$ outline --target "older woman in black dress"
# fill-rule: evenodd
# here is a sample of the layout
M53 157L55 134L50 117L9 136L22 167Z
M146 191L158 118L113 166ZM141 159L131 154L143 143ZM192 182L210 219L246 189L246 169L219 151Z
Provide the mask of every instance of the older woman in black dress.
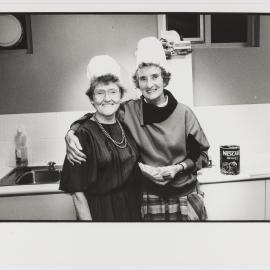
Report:
M78 220L109 221L138 221L140 218L140 196L139 192L140 184L141 172L138 166L138 153L136 145L131 135L124 125L118 121L116 114L125 90L121 85L119 80L120 70L119 66L114 59L105 55L93 57L88 66L88 73L90 80L90 87L86 93L96 110L90 119L80 126L76 133L87 157L84 163L71 165L66 158L64 162L62 178L60 184L60 189L64 191L72 193Z

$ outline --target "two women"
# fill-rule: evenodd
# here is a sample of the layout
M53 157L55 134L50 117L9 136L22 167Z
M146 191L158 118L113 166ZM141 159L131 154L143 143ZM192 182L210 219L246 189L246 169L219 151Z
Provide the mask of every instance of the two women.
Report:
M169 91L165 89L169 82L171 74L167 71L167 64L165 54L161 44L155 37L148 37L139 41L137 48L137 67L133 78L136 86L142 91L141 99L127 101L121 107L119 113L120 120L126 124L138 146L141 158L140 166L146 178L143 184L142 218L147 221L156 220L205 220L207 217L202 195L199 189L199 184L197 180L197 170L207 165L208 160L207 151L210 145L196 117L190 108L178 102ZM89 119L90 115L85 115L83 118L74 123L66 136L68 147L67 157L72 162L84 162L84 154L79 150L80 146L73 132L83 123Z
M136 221L140 220L140 197L139 193L141 173L138 164L138 151L135 142L124 124L120 123L116 117L116 113L118 109L125 90L120 83L119 79L120 75L120 68L114 59L105 55L93 57L88 66L88 76L90 80L90 86L86 94L97 111L79 127L76 132L87 158L86 162L72 166L66 158L64 164L62 178L60 184L60 189L72 193L73 198L78 219L83 220L106 221Z

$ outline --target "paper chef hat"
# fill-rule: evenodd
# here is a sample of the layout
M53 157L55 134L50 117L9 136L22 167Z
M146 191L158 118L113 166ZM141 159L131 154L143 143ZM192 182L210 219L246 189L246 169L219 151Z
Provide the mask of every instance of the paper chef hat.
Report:
M137 45L137 49L135 53L136 57L136 69L142 63L150 63L157 64L164 68L166 70L168 70L167 62L165 53L161 42L155 37L147 37L140 40L139 41Z
M119 78L120 80L120 67L116 60L110 56L108 55L97 55L90 59L89 63L87 67L87 76L90 81L95 77L97 77L102 76L107 74L111 74Z

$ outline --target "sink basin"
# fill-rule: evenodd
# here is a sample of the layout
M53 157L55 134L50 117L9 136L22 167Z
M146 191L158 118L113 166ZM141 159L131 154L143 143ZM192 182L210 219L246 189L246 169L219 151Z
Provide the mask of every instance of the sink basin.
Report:
M32 184L43 184L54 183L59 181L61 176L61 171L60 169L56 169L51 171L46 167L26 167L22 173L16 178L15 183L15 184L19 185Z

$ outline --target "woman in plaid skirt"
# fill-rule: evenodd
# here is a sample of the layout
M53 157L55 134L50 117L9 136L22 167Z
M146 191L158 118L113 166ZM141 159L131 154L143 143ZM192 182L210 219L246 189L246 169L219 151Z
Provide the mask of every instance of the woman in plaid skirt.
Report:
M124 122L131 132L139 148L141 159L140 167L144 175L142 198L142 217L144 221L173 221L206 220L207 216L202 195L197 178L197 171L208 164L208 155L209 143L195 115L189 107L177 101L169 91L165 89L169 82L171 75L168 71L165 54L160 41L153 37L148 37L139 41L136 53L137 66L133 79L136 86L142 93L141 99L124 102L119 111L119 119ZM67 147L68 151L67 156L71 162L83 162L85 158L82 152L78 150L80 146L74 132L82 122L89 118L91 114L87 114L74 123L66 136Z

